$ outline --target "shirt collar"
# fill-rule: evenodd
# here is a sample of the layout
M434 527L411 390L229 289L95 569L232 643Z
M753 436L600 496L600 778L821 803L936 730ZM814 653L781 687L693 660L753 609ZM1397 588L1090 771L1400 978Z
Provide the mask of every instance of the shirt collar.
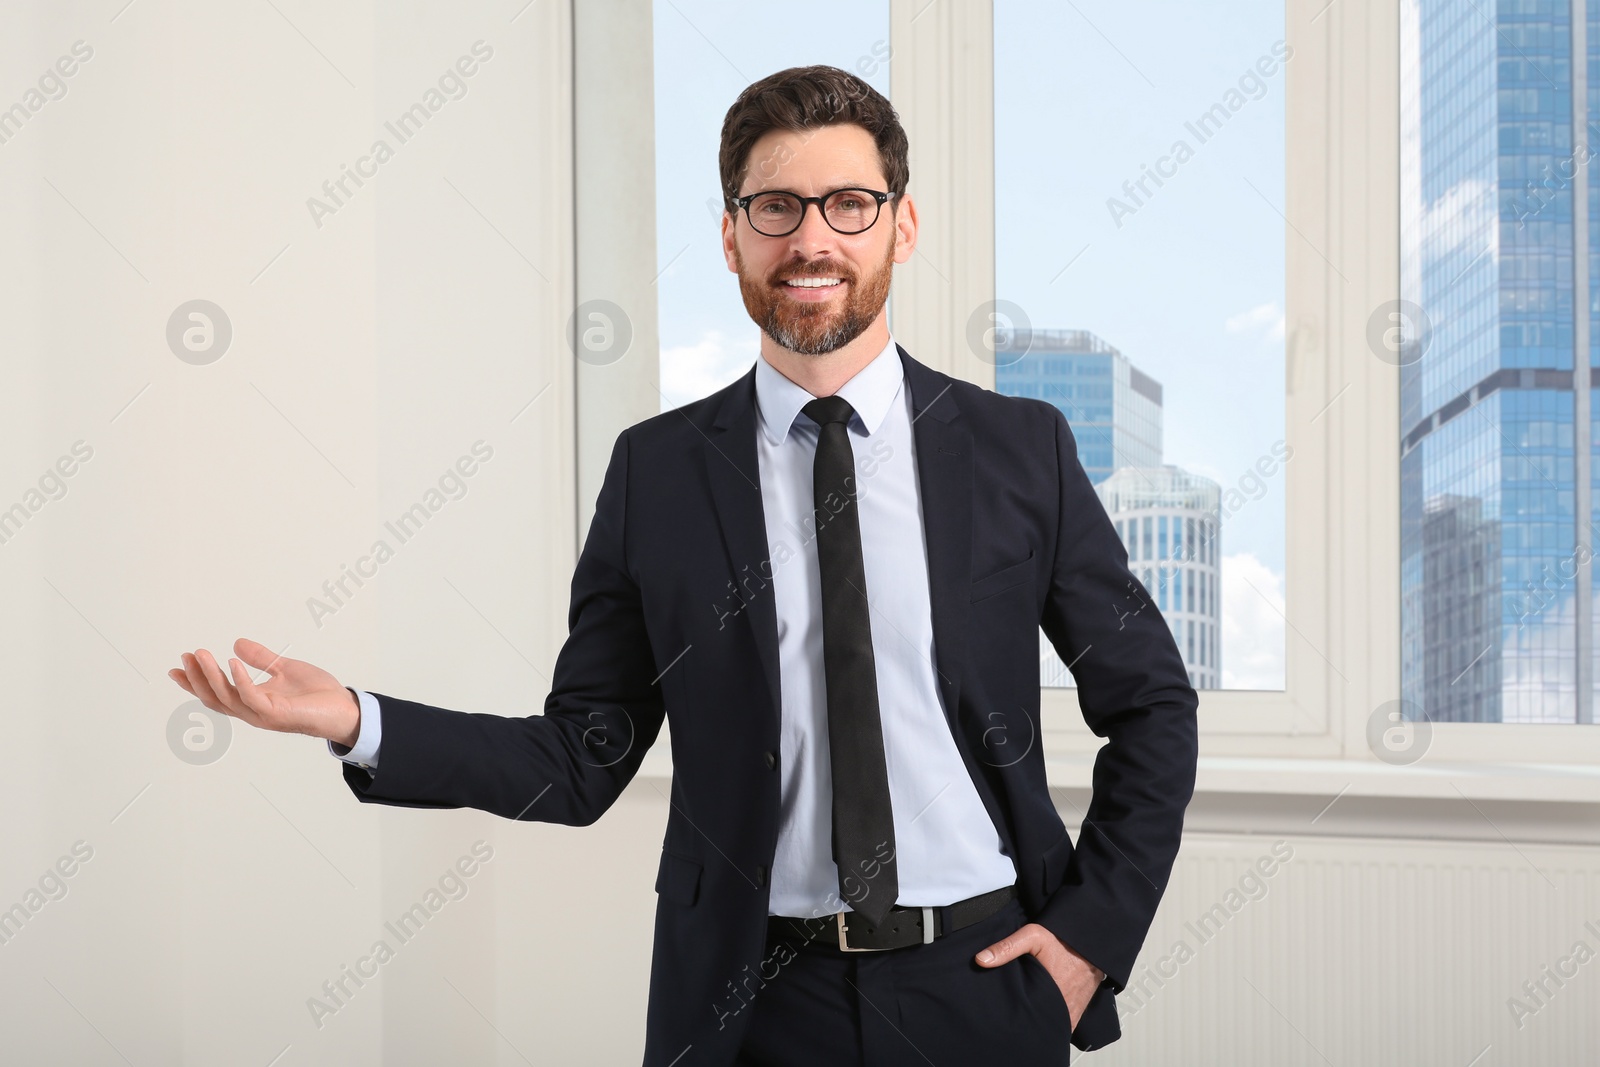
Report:
M890 405L899 393L904 377L904 370L892 334L884 349L838 389L836 394L849 402L870 437L874 434L888 413ZM804 405L816 398L807 390L789 379L758 354L756 362L756 401L762 431L774 448L782 444Z

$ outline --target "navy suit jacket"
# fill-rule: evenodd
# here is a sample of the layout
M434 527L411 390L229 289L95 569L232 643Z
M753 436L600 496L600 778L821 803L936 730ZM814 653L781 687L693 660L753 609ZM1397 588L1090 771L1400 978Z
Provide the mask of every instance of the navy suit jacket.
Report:
M770 873L779 826L780 714L776 618L768 547L756 449L755 367L710 397L632 425L617 438L572 582L568 629L542 715L507 717L443 709L382 694L382 756L375 778L351 764L342 773L360 801L415 807L480 809L508 818L587 826L599 818L624 790L668 717L673 769L671 807L659 864L645 1066L730 1064L749 1016L749 996L775 966L763 957ZM1197 754L1196 697L1168 626L1127 567L1127 556L1077 457L1073 435L1059 409L1041 400L1004 396L926 367L897 346L912 399L916 456L925 526L937 675L949 729L1016 871L1023 910L1107 974L1071 1036L1080 1050L1101 1047L1121 1036L1113 996L1124 988L1168 880L1194 784ZM1104 742L1095 757L1092 799L1074 843L1048 792L1040 735L1039 627L1072 670L1085 722Z

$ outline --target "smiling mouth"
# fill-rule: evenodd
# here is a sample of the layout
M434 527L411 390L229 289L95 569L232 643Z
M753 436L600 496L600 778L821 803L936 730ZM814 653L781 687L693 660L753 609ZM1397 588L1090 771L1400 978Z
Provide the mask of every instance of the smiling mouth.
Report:
M787 279L779 283L783 288L798 289L813 291L834 289L844 284L843 279L835 277L819 277L810 276L806 277Z

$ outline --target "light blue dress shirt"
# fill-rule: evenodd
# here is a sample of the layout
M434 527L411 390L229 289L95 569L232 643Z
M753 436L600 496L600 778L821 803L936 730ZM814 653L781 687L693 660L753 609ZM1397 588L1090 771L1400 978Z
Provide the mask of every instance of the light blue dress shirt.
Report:
M927 558L908 389L893 337L884 349L836 392L856 411L848 425L855 461L860 528L898 863L899 905L943 905L1014 883L1016 874L953 740L936 683ZM814 528L813 465L819 427L800 409L814 397L758 356L755 379L758 416L757 449L770 559L786 559L774 572L781 687L780 826L771 876L769 914L810 916L851 909L840 898L831 845L831 787L819 569ZM381 724L377 698L357 689L362 712L359 739L347 754L328 744L335 756L376 771Z

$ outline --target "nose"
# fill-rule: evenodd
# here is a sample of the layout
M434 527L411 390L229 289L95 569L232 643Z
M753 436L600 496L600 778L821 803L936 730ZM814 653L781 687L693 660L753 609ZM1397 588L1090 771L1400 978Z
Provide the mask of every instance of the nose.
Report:
M798 228L783 239L789 241L793 250L814 256L819 251L828 249L834 246L838 235L827 222L823 214L821 205L807 202L803 207L801 222Z

